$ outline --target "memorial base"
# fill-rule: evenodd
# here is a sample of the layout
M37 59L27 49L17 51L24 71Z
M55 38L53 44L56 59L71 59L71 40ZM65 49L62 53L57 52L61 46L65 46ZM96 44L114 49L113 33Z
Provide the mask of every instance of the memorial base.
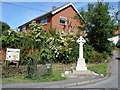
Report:
M83 78L98 78L98 77L102 77L99 74L95 73L96 72L90 71L90 70L73 70L73 72L70 71L65 71L66 72L61 74L62 77L67 77L67 78L79 78L79 79L83 79ZM66 73L67 72L67 73Z
M78 60L76 70L79 71L77 70L82 71L86 71L87 69L85 62L85 59L83 58L78 58Z

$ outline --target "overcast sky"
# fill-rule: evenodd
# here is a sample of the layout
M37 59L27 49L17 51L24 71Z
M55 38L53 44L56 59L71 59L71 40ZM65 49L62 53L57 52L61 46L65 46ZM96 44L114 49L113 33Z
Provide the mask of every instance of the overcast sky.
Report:
M19 26L36 17L46 13L47 12L52 10L52 6L60 7L61 6L69 2L5 2L7 3L3 2L2 3L2 18L0 18L1 19L0 21L2 21L8 24L11 28L11 29L15 29ZM84 10L88 10L87 9L88 2L73 2L73 3L78 10L82 7ZM112 5L114 8L114 10L109 11L112 13L113 13L117 11L118 11L118 2L109 2L111 7ZM90 2L93 3L95 2Z

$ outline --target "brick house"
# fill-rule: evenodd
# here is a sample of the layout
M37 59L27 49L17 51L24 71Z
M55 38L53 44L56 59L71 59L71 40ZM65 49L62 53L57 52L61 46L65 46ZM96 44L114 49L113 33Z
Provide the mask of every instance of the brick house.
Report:
M52 11L49 12L43 15L39 16L28 22L18 27L20 30L20 32L28 32L29 34L29 25L32 21L36 21L36 23L39 23L43 25L43 30L46 30L48 33L49 28L56 28L58 30L64 30L62 31L67 32L67 30L79 31L77 30L79 30L78 27L79 26L83 27L85 25L81 24L80 25L80 20L74 19L74 18L76 15L80 17L81 19L82 20L83 20L80 14L79 13L79 12L72 3L68 3L64 5L58 8L57 9L54 5L52 8ZM83 31L80 32L83 33Z

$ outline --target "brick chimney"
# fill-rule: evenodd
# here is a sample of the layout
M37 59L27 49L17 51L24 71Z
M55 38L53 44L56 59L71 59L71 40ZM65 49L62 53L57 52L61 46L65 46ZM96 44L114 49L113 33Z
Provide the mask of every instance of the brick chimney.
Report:
M52 10L55 10L56 8L56 6L52 6Z

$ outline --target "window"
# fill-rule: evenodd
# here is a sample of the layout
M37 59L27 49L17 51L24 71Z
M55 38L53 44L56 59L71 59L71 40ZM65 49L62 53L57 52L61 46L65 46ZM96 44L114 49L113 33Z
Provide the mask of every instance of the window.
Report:
M64 17L60 17L60 24L66 25L67 21L68 20Z
M26 30L26 26L22 27L22 32L25 32Z
M17 28L17 31L20 32L20 28Z
M43 25L47 24L47 19L46 18L41 20L41 24Z

